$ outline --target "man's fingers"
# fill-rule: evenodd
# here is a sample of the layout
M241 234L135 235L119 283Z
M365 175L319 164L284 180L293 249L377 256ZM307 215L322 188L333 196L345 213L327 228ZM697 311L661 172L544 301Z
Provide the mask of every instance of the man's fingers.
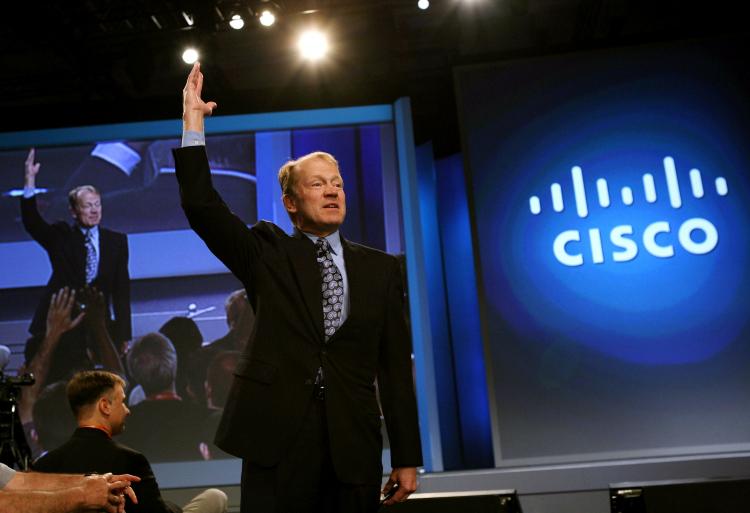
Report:
M199 71L198 71L196 76L195 83L195 92L198 98L200 98L202 90L203 82L203 74Z
M25 162L27 166L33 164L33 163L35 156L35 149L33 148L31 148L29 152Z
M403 502L411 494L407 490L403 488L399 488L391 498L387 500L384 504L391 505L396 503Z
M70 328L71 329L75 328L83 320L85 316L85 312L81 312L71 323Z
M383 487L382 492L384 495L388 493L392 487L396 484L396 481L391 477L386 483Z
M120 475L110 475L109 479L113 482L117 481L140 482L141 478L137 476L129 474L122 474Z
M129 487L125 488L124 493L128 495L128 496L134 504L138 504L138 500L136 495L132 487L128 486Z
M211 101L206 104L208 108L209 109L207 114L210 115L212 114L213 110L217 108L217 106L216 102Z
M193 84L195 82L196 78L196 77L199 72L200 65L199 62L195 62L188 76L187 85Z
M62 308L66 310L72 310L72 308L75 303L75 296L76 294L74 289L69 291L66 290L66 292L62 300Z

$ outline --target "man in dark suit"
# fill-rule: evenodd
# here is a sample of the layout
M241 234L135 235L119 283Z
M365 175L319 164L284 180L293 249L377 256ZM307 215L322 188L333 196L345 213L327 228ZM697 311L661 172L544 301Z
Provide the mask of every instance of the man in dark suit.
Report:
M376 379L391 446L391 475L384 490L399 486L387 504L405 500L417 487L416 467L422 464L416 407L411 370L410 340L403 312L402 278L395 257L345 240L338 232L346 213L345 193L337 162L331 155L319 151L286 164L279 172L284 204L297 230L290 237L274 224L262 221L250 228L231 213L213 187L204 145L203 120L217 105L201 99L203 77L196 63L183 90L183 148L173 151L183 206L191 226L213 252L242 281L257 318L252 335L235 371L235 377L216 437L219 448L243 458L242 512L376 512L382 476L380 418L374 383Z
M110 324L110 334L116 345L131 338L130 283L128 268L128 244L126 235L100 227L102 209L100 193L91 185L77 187L70 191L68 196L71 214L75 221L72 225L64 222L48 223L39 214L35 197L36 178L41 164L34 162L35 151L31 149L25 163L25 178L24 195L21 201L21 215L24 226L29 235L46 250L51 264L52 273L42 298L35 312L29 331L35 335L44 334L48 306L53 293L65 287L80 289L87 285L102 291L109 312L110 304L114 313L114 319ZM67 334L54 355L49 377L51 381L65 377L66 372L82 367L86 357L85 345L82 341L82 328ZM33 357L34 347L27 351L27 362Z
M78 428L66 443L37 460L33 465L35 470L41 472L134 474L140 477L140 482L131 484L138 499L137 503L128 500L125 510L129 513L222 513L226 511L227 497L220 489L209 489L198 495L182 508L163 499L148 460L141 453L115 442L112 438L123 431L129 411L125 403L124 381L118 375L104 371L84 371L75 375L67 385L68 400L78 423Z

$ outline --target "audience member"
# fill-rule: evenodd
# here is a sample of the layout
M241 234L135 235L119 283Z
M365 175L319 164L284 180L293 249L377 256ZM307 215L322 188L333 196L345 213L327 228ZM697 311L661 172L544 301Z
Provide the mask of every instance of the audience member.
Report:
M190 363L195 353L201 348L203 341L202 335L196 323L192 319L185 317L173 317L166 322L158 331L168 338L172 343L176 351L178 363L176 381L176 392L184 399L194 399L196 391L189 388ZM198 397L202 396L198 390Z
M129 410L125 404L125 382L119 375L104 371L85 371L75 375L67 385L67 396L70 407L76 417L78 427L68 442L35 462L34 469L45 472L100 473L107 471L139 475L141 482L132 484L138 499L138 504L127 502L126 507L127 513L223 513L226 509L226 495L218 489L209 489L195 497L183 509L162 499L158 485L148 461L144 455L112 440L112 436L120 434L124 429Z
M149 333L136 340L127 357L128 368L131 376L143 389L146 399L133 407L127 429L123 435L122 442L144 453L148 459L159 462L197 459L201 457L198 450L200 427L205 419L207 413L205 409L185 401L176 393L175 382L177 367L177 355L173 345L166 337L157 333Z
M76 421L67 405L66 386L68 382L58 381L47 386L42 392L34 404L32 411L33 425L32 438L39 449L33 456L39 456L60 446L67 440L76 428Z
M59 399L64 397L64 384L52 386L44 393L49 399L41 400L43 404L37 405L39 398L49 381L53 355L59 346L64 349L68 339L62 336L74 329L77 336L87 337L89 341L89 354L94 358L87 358L87 363L83 368L89 368L98 361L103 367L119 373L124 373L121 361L114 347L106 327L104 297L96 289L87 287L77 294L74 290L65 287L53 294L47 309L46 329L43 337L32 343L27 344L27 353L31 348L31 356L24 366L23 371L33 373L36 379L34 385L23 388L19 402L19 417L23 425L32 454L35 458L45 451L56 447L67 439L74 428L75 423L69 411ZM74 316L73 311L79 301L86 305L86 309ZM68 371L72 374L82 368L71 367ZM83 328L76 330L79 325Z
M206 404L203 388L207 378L208 366L219 353L225 351L242 351L250 337L255 318L253 310L249 303L245 290L241 289L233 292L228 296L225 302L226 321L228 326L228 331L225 335L200 349L196 354L191 365L191 375L190 379L191 387L196 393L197 400L202 400L202 404Z
M129 485L138 482L139 478L131 475L114 475L109 474L92 476L47 474L31 472L17 472L0 462L0 512L39 513L124 513L124 493L133 501L138 500Z

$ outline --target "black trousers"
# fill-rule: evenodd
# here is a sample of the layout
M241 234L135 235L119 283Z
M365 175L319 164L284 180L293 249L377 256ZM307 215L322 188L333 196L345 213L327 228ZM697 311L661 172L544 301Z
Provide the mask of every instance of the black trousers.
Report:
M363 484L350 484L340 481L337 477L331 460L325 414L325 401L313 400L296 441L292 445L287 454L277 466L268 468L257 466L243 459L241 487L241 513L375 513L379 509L380 483Z

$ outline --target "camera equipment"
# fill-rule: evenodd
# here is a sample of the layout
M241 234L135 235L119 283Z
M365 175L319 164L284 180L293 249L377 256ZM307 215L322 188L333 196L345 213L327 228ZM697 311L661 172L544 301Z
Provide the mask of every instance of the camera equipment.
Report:
M18 413L18 399L21 393L21 387L34 385L35 381L33 374L25 374L21 376L6 376L3 371L8 362L10 351L4 346L0 346L0 462L20 470L28 470L31 460L31 454Z

